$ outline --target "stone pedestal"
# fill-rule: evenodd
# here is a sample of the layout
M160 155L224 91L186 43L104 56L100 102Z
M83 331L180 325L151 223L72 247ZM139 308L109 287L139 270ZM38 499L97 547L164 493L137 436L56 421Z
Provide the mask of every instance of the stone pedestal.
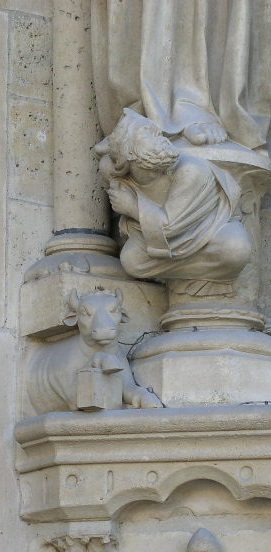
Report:
M159 397L164 405L168 407L187 406L195 406L215 404L235 404L271 401L271 337L253 329L219 327L214 329L206 328L191 330L175 330L163 335L151 338L145 344L138 346L133 358L133 370L136 381L141 385L152 388Z
M263 333L265 318L251 305L237 305L236 300L217 299L213 302L204 298L194 298L194 302L172 305L162 319L162 327L168 331L137 346L133 356L133 370L137 383L153 389L165 406L172 407L217 404L236 404L271 400L271 337Z

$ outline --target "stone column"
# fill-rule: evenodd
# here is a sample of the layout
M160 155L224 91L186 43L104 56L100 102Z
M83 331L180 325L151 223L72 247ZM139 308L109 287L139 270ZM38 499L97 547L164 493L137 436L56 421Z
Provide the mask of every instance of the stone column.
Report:
M90 0L54 0L54 7L53 78L54 96L54 231L55 236L49 243L46 251L47 255L61 251L90 250L112 254L116 248L114 241L108 237L110 226L110 214L107 196L98 184L97 171L97 163L94 152L94 145L102 137L96 113L95 102L95 94L93 89L91 59L91 33L90 14L91 4Z

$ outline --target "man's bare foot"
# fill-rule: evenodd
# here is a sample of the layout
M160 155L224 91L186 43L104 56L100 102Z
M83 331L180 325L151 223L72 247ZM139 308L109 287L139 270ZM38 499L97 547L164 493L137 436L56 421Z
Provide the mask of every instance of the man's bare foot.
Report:
M227 138L227 134L223 127L218 123L195 123L184 129L183 134L191 144L195 145L212 144L225 142Z

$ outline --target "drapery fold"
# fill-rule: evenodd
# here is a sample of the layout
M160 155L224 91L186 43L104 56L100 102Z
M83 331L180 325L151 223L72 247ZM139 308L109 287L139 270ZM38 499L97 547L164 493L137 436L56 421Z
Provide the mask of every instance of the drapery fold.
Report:
M265 143L270 121L271 97L271 0L171 0L92 0L92 40L94 79L100 123L105 134L110 134L121 115L123 107L132 107L153 120L169 135L180 133L187 126L196 122L210 122L219 119L232 139L253 149Z

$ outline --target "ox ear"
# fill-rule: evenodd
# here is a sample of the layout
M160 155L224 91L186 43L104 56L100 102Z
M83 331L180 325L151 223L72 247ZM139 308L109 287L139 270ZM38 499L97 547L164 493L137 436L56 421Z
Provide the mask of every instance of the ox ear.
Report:
M78 321L78 317L76 313L69 313L63 320L63 322L66 326L71 327L77 326L76 325Z
M124 299L123 294L121 289L117 288L115 292L115 294L119 307L120 305L122 317L121 319L121 323L125 323L129 321L129 317L126 311L123 307L123 301Z
M76 290L74 287L71 292L68 302L68 307L69 305L70 310L69 314L63 319L64 324L67 326L72 327L76 325L78 320L77 309L78 311L79 302L79 298Z

